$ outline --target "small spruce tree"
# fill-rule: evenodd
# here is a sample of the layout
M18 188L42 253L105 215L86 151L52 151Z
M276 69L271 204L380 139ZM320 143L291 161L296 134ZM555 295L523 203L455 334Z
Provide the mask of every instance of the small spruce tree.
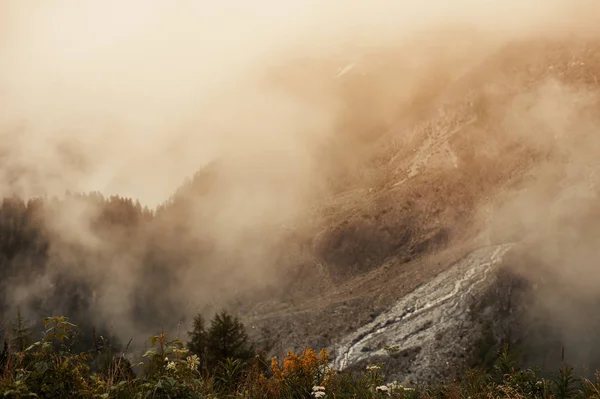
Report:
M207 344L206 351L207 362L209 366L214 366L227 359L239 360L245 362L252 358L253 354L253 349L244 326L238 318L231 315L227 311L222 311L214 316L211 321L211 325L206 337Z
M188 332L190 340L187 344L187 348L189 349L191 353L196 354L200 359L202 363L206 363L207 336L206 325L205 320L201 313L194 317L192 326L192 330Z
M9 353L9 348L8 341L4 339L3 349L1 353L0 351L0 379L2 378L6 367L8 363Z
M15 349L18 352L22 352L28 347L31 342L31 330L28 322L22 315L19 308L14 323L13 333Z

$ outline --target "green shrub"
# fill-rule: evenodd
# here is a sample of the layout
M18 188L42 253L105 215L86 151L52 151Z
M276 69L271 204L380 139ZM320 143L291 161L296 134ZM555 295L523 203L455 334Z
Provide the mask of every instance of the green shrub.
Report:
M175 398L302 399L306 398L325 399L391 399L514 398L550 399L575 398L600 398L600 378L596 377L594 381L576 377L573 368L564 365L553 380L543 379L534 368L521 368L514 354L506 348L498 354L492 370L476 369L467 371L462 378L443 384L425 387L405 387L395 382L387 383L379 365L371 365L361 372L336 371L331 367L329 353L324 349L319 353L309 348L298 354L291 352L282 360L272 359L270 368L264 356L250 356L251 346L240 322L233 317L221 312L212 322L209 331L204 330L197 318L193 330L202 332L201 340L192 340L186 347L182 341L170 339L164 332L149 338L150 348L146 351L141 364L143 371L138 377L132 371L132 366L124 355L113 357L109 345L88 353L73 353L72 348L77 336L77 328L64 317L52 317L44 320L45 332L41 340L20 351L11 351L11 346L7 340L1 353L0 398L82 398L86 399ZM200 356L192 351L201 342L202 353L213 353L213 362L220 353L218 362L202 366ZM221 333L224 339L220 341L216 339Z

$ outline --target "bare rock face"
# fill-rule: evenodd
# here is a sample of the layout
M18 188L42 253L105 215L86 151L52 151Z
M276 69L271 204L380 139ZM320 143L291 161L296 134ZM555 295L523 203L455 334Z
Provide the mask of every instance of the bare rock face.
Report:
M381 314L372 322L343 338L336 347L335 367L342 369L350 365L358 365L363 366L381 361L386 364L389 378L409 382L429 382L449 373L459 365L464 364L471 353L473 341L478 338L477 319L471 316L472 308L494 282L494 275L505 253L511 248L511 244L482 248L473 252L446 271L402 298L389 310Z

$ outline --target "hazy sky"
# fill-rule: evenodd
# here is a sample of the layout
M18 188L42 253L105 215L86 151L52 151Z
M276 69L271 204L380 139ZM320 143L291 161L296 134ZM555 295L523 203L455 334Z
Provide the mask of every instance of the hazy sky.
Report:
M17 192L23 195L62 194L66 190L97 190L139 198L150 206L165 200L181 181L218 154L254 153L305 150L300 143L303 129L330 130L329 109L316 109L280 95L261 84L256 76L266 63L276 62L274 55L300 44L307 48L327 49L360 39L368 44L396 41L420 26L446 23L478 25L491 31L507 33L524 28L548 27L548 21L561 21L569 1L434 0L412 1L220 0L0 0L0 161L1 195Z

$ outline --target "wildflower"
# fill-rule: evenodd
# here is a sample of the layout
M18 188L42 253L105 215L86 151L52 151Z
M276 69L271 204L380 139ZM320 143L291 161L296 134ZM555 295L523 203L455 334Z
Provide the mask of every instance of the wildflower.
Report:
M275 357L271 359L271 368L273 373L276 378L281 379L283 378L283 370L280 368L279 363Z
M381 369L382 368L378 365L368 365L366 368L366 370L371 371L376 371Z
M167 362L168 362L168 357L165 357L164 361Z
M197 368L200 362L198 356L194 354L195 355L188 356L186 360L188 368L193 371L197 370Z
M188 354L189 350L185 348L179 349L175 348L174 350L173 348L173 352L177 354L178 356L182 356L182 357Z
M330 359L330 355L328 351L324 348L319 352L319 359L322 364L326 365L328 364Z
M376 386L376 391L387 392L389 391L389 389L386 385L382 385L377 387Z
M414 388L409 388L405 387L401 384L397 384L399 383L396 381L386 384L390 392L401 391L414 391Z
M175 370L176 366L175 362L172 361L168 363L166 368L168 369L166 370Z
M299 359L300 361L300 368L306 372L309 373L316 369L318 366L319 359L315 351L308 348L304 350Z
M327 394L323 391L325 391L325 387L321 386L313 386L312 389L312 395L316 398L321 398Z

